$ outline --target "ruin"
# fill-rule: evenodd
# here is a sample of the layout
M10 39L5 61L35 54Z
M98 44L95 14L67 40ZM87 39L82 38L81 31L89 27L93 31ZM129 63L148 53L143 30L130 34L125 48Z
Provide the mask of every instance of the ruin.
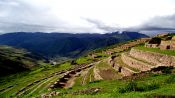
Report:
M161 38L157 37L153 38L148 42L145 44L145 47L150 48L158 48L162 50L175 50L175 36L171 37L173 36L166 36L168 37Z

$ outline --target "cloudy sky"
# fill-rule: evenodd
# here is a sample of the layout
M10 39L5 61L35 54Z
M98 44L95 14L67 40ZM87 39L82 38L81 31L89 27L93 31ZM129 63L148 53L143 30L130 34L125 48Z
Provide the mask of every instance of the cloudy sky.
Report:
M21 31L26 32L57 32L78 33L99 33L110 32L118 30L128 29L137 30L175 30L175 0L0 0L0 33L15 32Z

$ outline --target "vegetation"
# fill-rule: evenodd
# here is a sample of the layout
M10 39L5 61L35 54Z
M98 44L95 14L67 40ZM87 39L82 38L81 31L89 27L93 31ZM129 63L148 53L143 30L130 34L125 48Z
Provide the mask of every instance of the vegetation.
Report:
M161 50L158 48L149 48L143 46L143 45L139 45L141 46L135 47L134 48L146 51L154 52L163 54L175 56L175 52L172 50Z
M152 38L149 42L151 44L160 44L161 42L161 38L157 37Z
M172 74L149 74L148 76L144 77L140 76L139 78L132 80L129 79L125 80L107 80L91 82L83 86L79 86L79 85L73 87L69 89L65 89L59 90L58 91L63 93L65 93L60 96L54 97L57 98L70 98L68 97L75 98L100 98L98 97L105 98L147 98L148 96L152 98L152 97L159 96L175 96L174 94L175 88L175 84L174 80L170 84L166 81L175 76ZM100 88L100 91L97 93L93 94L88 92L85 94L79 94L77 95L73 93L75 92L80 92L85 89L89 89L91 88Z
M43 62L44 60L43 58L36 55L34 55L27 51L23 49L19 49L8 46L0 46L0 76L4 76L10 74L19 72L29 70L31 70L29 69L35 66L38 66L39 64L39 62Z
M162 73L154 73L150 72L136 73L132 76L125 77L121 78L122 74L117 71L112 65L114 62L135 72L139 72L139 70L131 67L128 65L123 63L119 54L125 50L121 48L117 52L112 55L108 55L105 51L115 50L113 46L112 48L107 48L91 53L96 56L91 58L91 55L87 56L83 56L79 58L59 64L55 65L48 64L41 61L38 62L39 65L27 71L3 77L0 77L0 98L8 98L12 97L27 98L39 98L43 95L52 93L53 92L59 92L58 95L53 96L53 98L111 98L139 98L170 97L175 97L175 68L160 68ZM66 78L71 77L71 83L76 82L74 86L67 88L57 88L53 89L49 88L54 84L57 84L61 80L68 79ZM137 49L142 49L146 51L150 51L154 52L155 50L143 47L144 46L138 46ZM96 79L97 73L105 80L100 80ZM92 65L93 66L85 68L83 65ZM86 69L78 71L81 67ZM93 69L97 69L96 73ZM76 74L75 69L78 69ZM66 74L70 72L72 74ZM64 76L68 76L63 79ZM111 60L112 57L112 62Z
M37 68L32 69L32 70L15 74L4 77L0 77L0 91L5 88L7 90L2 90L4 91L0 92L0 98L8 98L16 96L17 92L22 88L23 88L32 83L34 84L33 86L29 87L26 88L27 91L24 97L34 96L38 95L37 96L45 92L47 92L48 87L53 83L58 80L61 75L54 75L54 73L56 73L60 71L68 69L74 66L69 63L69 62L59 65L55 66L46 64ZM39 82L35 83L35 81L38 81L39 79ZM28 95L27 92L30 92ZM51 76L53 77L50 77ZM44 79L45 78L47 79ZM11 88L8 88L9 87ZM22 92L21 93L22 95Z
M77 59L76 62L78 64L84 64L89 62L93 62L92 61L89 57L81 57Z
M138 86L137 82L136 82L132 80L131 82L130 82L125 86L123 88L119 88L119 93L123 93L137 91L138 92L149 91L159 88L160 85L153 82L154 83L144 84L143 86L143 84L139 86Z

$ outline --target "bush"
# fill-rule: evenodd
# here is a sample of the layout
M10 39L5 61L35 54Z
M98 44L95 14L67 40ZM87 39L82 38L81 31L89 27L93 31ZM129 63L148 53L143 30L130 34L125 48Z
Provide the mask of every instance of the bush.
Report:
M172 73L173 67L174 66L169 66L171 67L165 67L162 71L162 73L168 74Z
M153 90L159 88L160 86L160 85L156 83L146 84L141 86L137 86L139 85L134 81L132 81L128 83L125 87L121 88L120 87L118 91L120 92L118 93L123 93L135 91L140 91L140 92Z
M160 87L160 85L156 83L153 83L149 84L143 85L139 87L138 86L138 91L148 91L156 89Z
M134 81L132 81L128 83L126 87L122 88L119 88L119 93L131 92L132 91L137 91L138 87L137 88L137 83Z
M175 75L173 75L169 77L165 82L168 83L175 83Z
M152 38L149 42L151 44L160 44L161 42L161 38L155 37L156 38Z
M97 80L95 81L89 82L90 84L94 83L98 83L102 81L101 80Z

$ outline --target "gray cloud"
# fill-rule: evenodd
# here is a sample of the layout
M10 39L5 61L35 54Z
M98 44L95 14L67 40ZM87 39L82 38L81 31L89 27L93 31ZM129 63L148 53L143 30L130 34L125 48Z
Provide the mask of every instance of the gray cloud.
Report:
M27 2L23 2L22 0L0 0L0 32L15 32L19 31L36 32L43 31L47 32L51 31L55 31L60 28L58 28L58 27L62 28L62 24L63 25L65 24L60 20L55 20L55 17L46 10L50 10L46 8L41 8L34 6L30 4L27 4ZM50 15L48 16L49 13Z
M144 33L150 35L155 35L159 33L170 32L175 32L175 14L171 15L165 16L158 16L151 19L147 21L141 25L133 27L125 28L123 29L127 30L136 31Z
M88 8L84 10L77 11L76 7L73 11L71 8L65 9L64 10L64 6L60 8L62 8L63 9L57 8L57 4L54 5L55 9L51 11L52 5L48 4L47 6L47 3L57 1L57 3L62 3L55 0L44 0L47 1L46 4L40 4L40 2L38 2L43 0L0 0L0 33L23 31L24 32L67 32L72 33L88 32L93 33L110 32L120 30L144 31L154 31L161 30L159 31L167 30L165 31L171 30L169 31L175 30L175 14L173 15L153 18L139 26L135 27L127 28L122 28L116 23L115 18L113 18L109 19L109 22L113 21L114 19L115 23L117 24L111 24L110 25L106 23L108 20L106 17L117 17L115 16L122 14L117 9L113 8L111 8L111 10L107 9L108 5L106 8L97 10L96 8L93 9L100 13L101 10L104 10L104 12L104 13L99 14L92 11ZM123 19L128 17L123 17L119 17ZM87 15L91 14L92 14L92 17L89 16ZM119 12L112 12L116 10ZM80 17L85 17L87 16L87 18L82 18ZM129 23L126 21L124 21L124 23ZM102 4L100 8L103 8ZM87 12L89 14L87 14L83 12ZM71 14L79 14L77 15L73 15ZM116 13L120 13L121 14L114 14ZM122 23L123 21L118 20ZM105 12L105 10L104 9L106 9L107 12ZM112 13L107 13L110 11ZM97 14L95 15L93 17L93 14ZM66 6L65 7L70 7L68 6L64 5ZM85 16L82 15L85 14ZM52 12L55 11L57 12Z
M117 31L121 29L120 27L116 25L111 25L113 26L107 25L107 24L102 22L102 21L94 19L84 18L86 21L96 26L96 28L103 30L105 31L103 32L110 32Z
M117 31L117 30L121 30L136 31L145 33L150 34L152 33L153 34L161 33L166 32L175 32L175 14L167 16L159 16L152 18L141 25L127 28L121 28L118 26L114 26L104 25L106 24L98 20L92 19L90 19L86 18L85 20L95 25L97 28L102 29L108 32Z
M0 33L15 32L22 32L20 31L27 32L59 32L76 33L87 32L89 33L104 32L104 30L91 25L92 25L92 23L90 24L89 22L85 21L85 25L89 25L91 26L87 26L87 27L82 25L74 26L71 23L75 22L67 22L63 20L59 17L54 15L48 6L39 6L33 5L33 1L31 4L27 2L24 1L26 0L0 0ZM80 18L79 21L83 21L85 20ZM71 19L71 16L70 17Z
M175 14L168 16L161 16L155 17L151 19L139 27L143 30L175 30Z
M23 32L27 31L28 32L37 32L35 31L39 32L46 31L51 31L55 30L55 28L46 26L38 25L36 25L32 24L34 25L22 23L12 23L4 22L0 22L0 30L4 30L2 31L0 31L0 32L4 33L2 32L12 32L16 31Z

